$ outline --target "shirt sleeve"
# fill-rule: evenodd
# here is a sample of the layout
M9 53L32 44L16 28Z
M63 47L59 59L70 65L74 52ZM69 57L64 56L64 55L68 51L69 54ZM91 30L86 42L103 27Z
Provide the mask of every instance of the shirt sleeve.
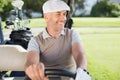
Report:
M80 35L76 30L72 29L72 46L74 43L81 42L82 39L81 39Z
M40 53L40 49L38 43L37 43L35 38L33 36L33 39L32 37L30 41L29 41L27 50L29 51L33 50L37 52L38 53Z

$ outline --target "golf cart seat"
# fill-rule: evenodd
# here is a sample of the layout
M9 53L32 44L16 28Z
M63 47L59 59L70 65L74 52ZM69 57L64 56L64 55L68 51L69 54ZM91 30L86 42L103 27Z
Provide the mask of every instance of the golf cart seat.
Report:
M24 71L24 63L25 65L27 51L25 49L18 45L0 45L0 71L10 71L8 70L15 71Z

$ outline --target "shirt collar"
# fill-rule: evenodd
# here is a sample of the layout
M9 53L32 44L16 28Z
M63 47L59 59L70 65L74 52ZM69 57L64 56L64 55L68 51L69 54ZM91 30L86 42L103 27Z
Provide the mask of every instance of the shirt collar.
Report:
M42 32L43 39L50 38L52 38L48 33L46 29L46 27ZM66 35L65 34L64 28L61 32L60 36L62 35Z

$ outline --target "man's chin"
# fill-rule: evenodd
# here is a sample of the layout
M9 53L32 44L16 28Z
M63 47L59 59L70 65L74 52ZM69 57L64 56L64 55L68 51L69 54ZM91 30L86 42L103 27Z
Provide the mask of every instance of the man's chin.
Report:
M62 31L64 28L64 26L57 26L59 27L58 30L58 31Z
M64 26L60 27L61 30L65 29L64 28Z

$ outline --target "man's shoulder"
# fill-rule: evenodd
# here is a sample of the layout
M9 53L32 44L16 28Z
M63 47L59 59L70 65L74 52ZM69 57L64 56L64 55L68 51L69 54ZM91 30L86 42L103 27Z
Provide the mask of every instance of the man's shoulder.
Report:
M65 33L72 33L76 32L76 30L67 28L64 28Z
M73 29L65 28L64 27L64 31L67 32L71 32L72 30Z
M42 31L38 33L35 37L41 36L43 33L43 31Z

